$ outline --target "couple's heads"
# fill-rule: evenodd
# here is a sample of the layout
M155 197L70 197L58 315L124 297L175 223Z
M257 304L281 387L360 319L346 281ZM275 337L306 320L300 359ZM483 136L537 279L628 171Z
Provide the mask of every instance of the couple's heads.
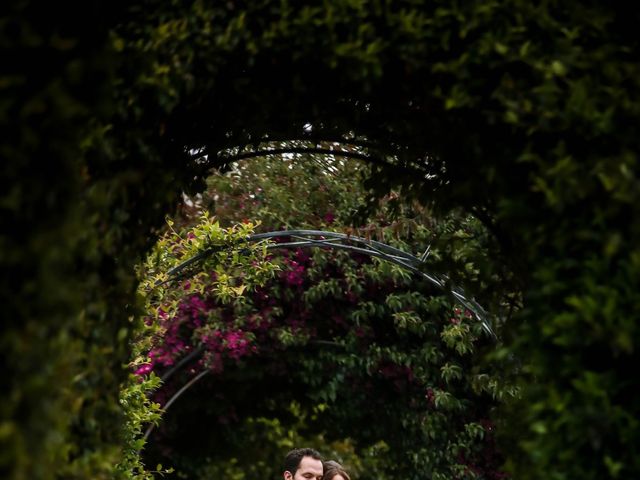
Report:
M316 450L308 448L303 448L290 451L285 458L284 467L284 480L350 480L348 475L339 463L332 461L323 462L320 454Z

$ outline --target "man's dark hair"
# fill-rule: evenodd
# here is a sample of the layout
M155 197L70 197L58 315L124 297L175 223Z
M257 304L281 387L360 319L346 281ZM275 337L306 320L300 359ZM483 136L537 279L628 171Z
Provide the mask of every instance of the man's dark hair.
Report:
M319 452L314 449L308 448L297 448L287 453L284 460L284 471L289 471L293 476L298 469L302 458L307 456L317 460L323 460Z

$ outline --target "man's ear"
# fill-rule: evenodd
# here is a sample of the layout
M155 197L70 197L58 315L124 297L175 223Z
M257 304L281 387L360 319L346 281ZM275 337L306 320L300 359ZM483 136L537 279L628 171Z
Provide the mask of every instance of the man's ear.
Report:
M293 480L293 476L291 472L289 471L285 471L283 475L284 480Z

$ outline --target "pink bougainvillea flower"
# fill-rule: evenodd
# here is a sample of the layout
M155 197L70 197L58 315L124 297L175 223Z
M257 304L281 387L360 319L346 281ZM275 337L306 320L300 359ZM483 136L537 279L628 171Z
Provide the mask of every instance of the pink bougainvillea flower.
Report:
M334 223L335 217L334 213L330 211L324 215L323 219L325 223L329 224L329 225Z
M135 375L142 376L146 375L150 373L153 367L154 366L150 363L140 365L134 372Z
M301 286L304 282L305 272L306 268L295 260L291 260L285 259L285 264L288 264L289 269L282 272L284 278L286 283L291 286Z

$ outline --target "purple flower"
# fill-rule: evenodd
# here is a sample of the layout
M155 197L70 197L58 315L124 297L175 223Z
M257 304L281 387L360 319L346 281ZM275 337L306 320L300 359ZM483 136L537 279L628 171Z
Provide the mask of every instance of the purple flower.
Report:
M323 219L328 225L333 224L335 217L334 213L330 211L331 212L327 212L324 216Z
M285 263L289 263L289 270L283 272L284 279L287 284L293 286L298 286L302 285L304 281L305 267L294 260L290 260Z
M151 363L147 363L149 364L144 364L137 368L134 372L135 375L142 376L146 375L151 372L151 371L153 367Z

